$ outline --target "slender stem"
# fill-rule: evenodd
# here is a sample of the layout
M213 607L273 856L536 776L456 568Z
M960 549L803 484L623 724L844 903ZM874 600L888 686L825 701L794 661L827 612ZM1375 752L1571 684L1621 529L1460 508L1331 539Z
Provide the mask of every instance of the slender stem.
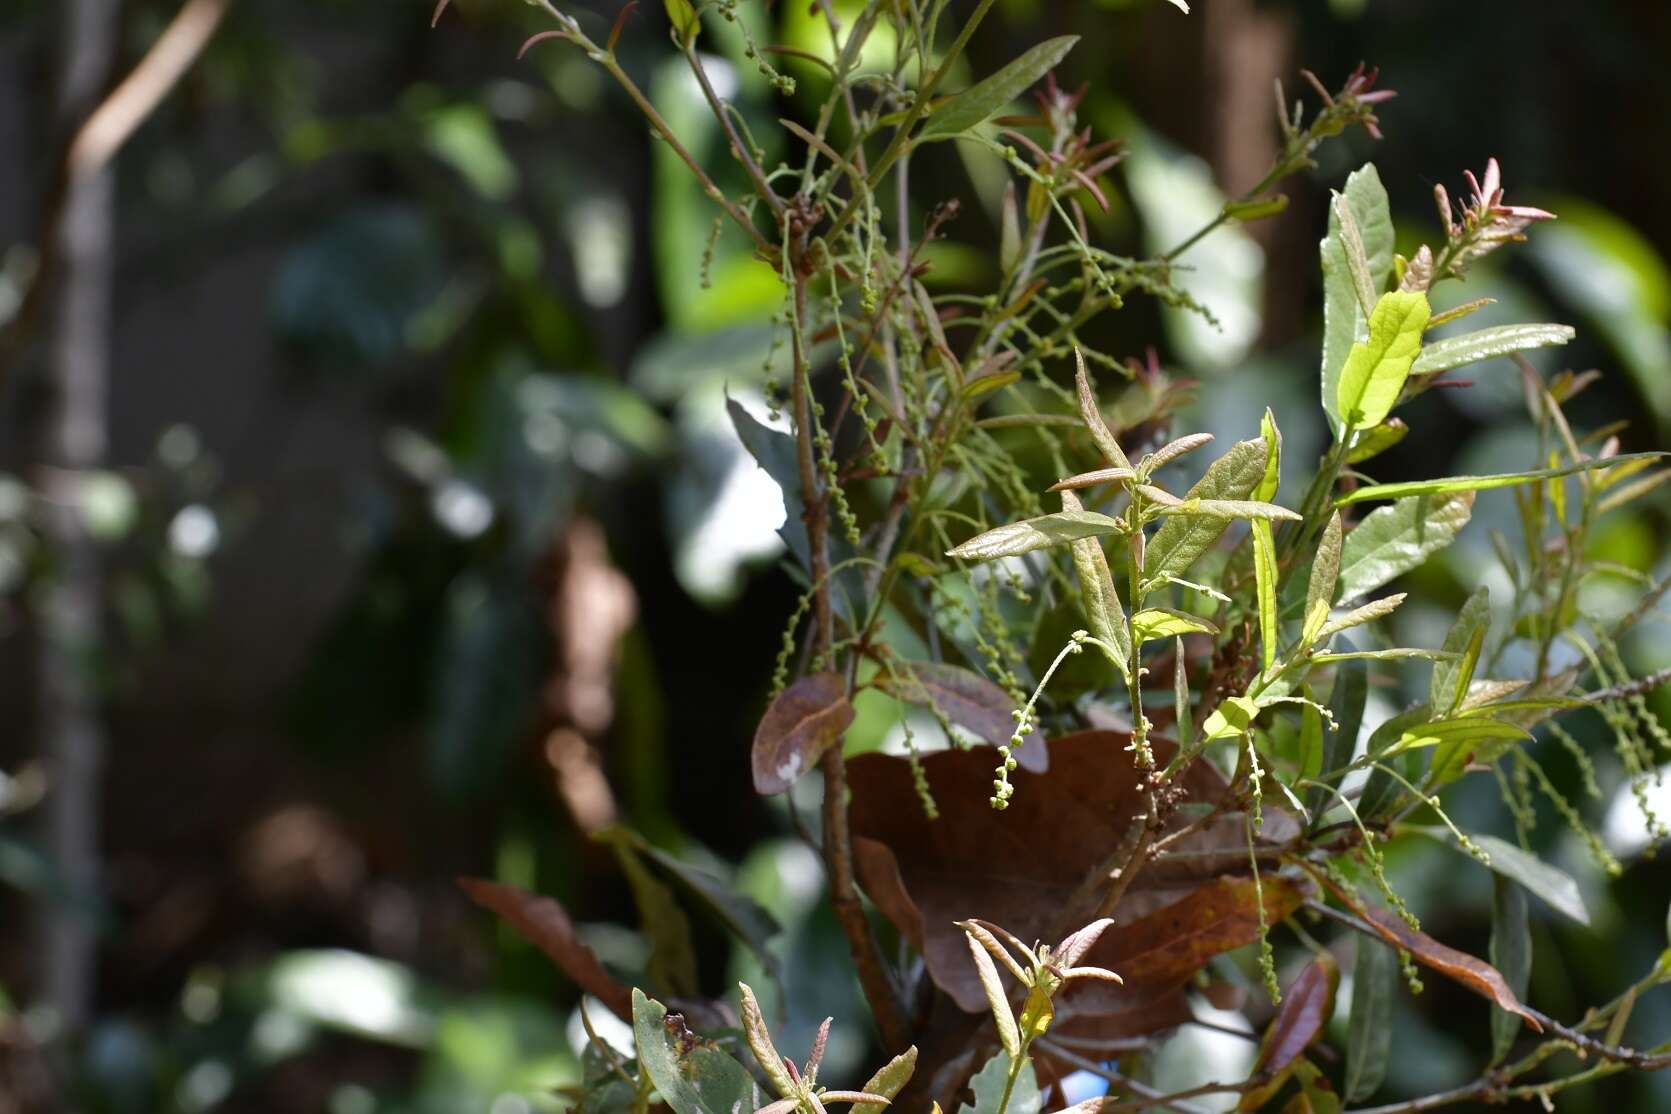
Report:
M685 55L714 116L718 119L727 136L733 155L744 168L759 195L776 216L781 216L784 206L783 201L771 187L760 167L737 130L728 110L715 91L709 79L691 39L685 46Z

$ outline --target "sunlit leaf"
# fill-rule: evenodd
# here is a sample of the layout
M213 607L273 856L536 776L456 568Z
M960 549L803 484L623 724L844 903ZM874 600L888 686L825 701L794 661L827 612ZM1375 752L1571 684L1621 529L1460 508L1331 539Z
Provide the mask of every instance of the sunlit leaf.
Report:
M1324 284L1324 337L1321 367L1321 399L1333 431L1338 434L1344 422L1338 408L1338 385L1352 345L1364 335L1365 317L1345 257L1337 214L1331 206L1328 234L1319 245ZM1383 289L1392 270L1394 239L1388 197L1374 165L1364 166L1348 178L1342 194L1355 219L1374 289Z
M1071 550L1083 601L1087 626L1098 640L1113 648L1117 666L1123 678L1129 673L1131 653L1130 638L1124 610L1101 542L1094 537L1072 542ZM1064 509L1082 510L1079 500L1070 492L1063 492Z
M1020 1055L1020 1036L1016 1021L1008 1001L1008 994L992 957L973 935L966 933L966 940L1003 1049L1011 1059Z
M1348 464L1356 464L1369 460L1403 441L1409 432L1409 427L1400 418L1390 417L1379 424L1368 429L1358 431L1354 436L1353 445L1346 458Z
M1228 526L1229 519L1198 514L1169 516L1147 545L1143 572L1146 579L1152 581L1166 575L1183 575L1194 562L1221 537ZM1263 439L1256 439L1238 443L1209 467L1203 477L1189 491L1185 501L1244 501L1264 476L1267 454Z
M975 1100L972 1106L965 1104L959 1107L958 1114L1039 1114L1043 1104L1032 1063L1024 1064L1013 1086L1009 1085L1010 1057L1004 1051L993 1056L969 1082ZM1008 1092L1007 1106L1004 1098Z
M1103 417L1090 383L1086 365L1082 354L1077 347L1074 351L1076 364L1075 385L1081 420L1105 458L1115 467L1131 470L1131 464Z
M696 1038L660 1003L633 989L631 1014L638 1061L655 1086L655 1090L675 1114L733 1114L739 1110L754 1111L766 1104L761 1090L746 1069L714 1043Z
M947 555L964 560L981 561L1014 556L1079 540L1121 533L1121 523L1105 515L1081 510L1057 512L1000 526L982 533L951 550Z
M1269 521L1257 520L1252 523L1251 532L1254 545L1254 561L1256 580L1256 592L1261 632L1262 662L1264 669L1270 669L1276 659L1279 635L1276 604L1278 569L1274 539Z
M1324 621L1315 634L1315 641L1324 642L1337 633L1384 618L1398 608L1407 596L1403 593L1397 593L1368 602L1333 619Z
M1434 341L1424 346L1410 372L1411 376L1427 376L1485 360L1536 349L1568 344L1577 333L1571 326L1549 324L1520 324L1494 327Z
M1132 632L1140 642L1192 633L1215 634L1219 631L1213 623L1200 617L1166 608L1149 608L1138 612L1132 616Z
M1339 599L1348 602L1421 565L1429 556L1451 543L1471 516L1474 499L1473 493L1465 492L1438 498L1429 497L1405 499L1372 512L1348 534L1342 548Z
M918 1049L912 1045L875 1072L860 1090L864 1093L892 1098L909 1082L915 1071L918 1058ZM852 1108L853 1114L881 1114L888 1108L872 1103L855 1103Z
M1431 309L1425 294L1418 292L1393 292L1382 295L1370 317L1368 340L1353 344L1339 379L1337 409L1346 425L1370 428L1384 421L1397 401L1419 351Z
M1483 585L1471 595L1460 610L1441 648L1449 653L1458 655L1456 659L1436 662L1431 678L1429 701L1434 708L1449 713L1459 708L1466 696L1481 654L1490 619L1489 590Z
M1660 459L1666 455L1663 451L1622 455L1614 458L1587 460L1559 467L1515 473L1480 476L1459 476L1361 487L1336 499L1337 506L1367 501L1408 498L1418 496L1480 491L1548 480L1609 467L1628 461Z
M1308 584L1301 640L1307 646L1316 640L1327 621L1332 605L1339 576L1343 543L1343 528L1340 514L1335 512L1326 526L1313 559Z

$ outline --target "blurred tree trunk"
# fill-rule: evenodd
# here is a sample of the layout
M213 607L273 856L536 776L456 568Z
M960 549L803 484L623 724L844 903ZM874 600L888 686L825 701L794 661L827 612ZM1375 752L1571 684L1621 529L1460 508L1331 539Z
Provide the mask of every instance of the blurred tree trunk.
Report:
M39 604L39 747L52 771L45 844L69 894L78 899L99 893L101 875L99 845L100 782L104 740L96 666L101 640L102 587L98 553L86 530L82 508L86 476L105 462L107 438L106 397L110 350L115 172L108 166L68 181L61 219L53 231L58 262L47 349L47 385L50 396L43 433L39 487L47 502L45 528L54 567ZM118 37L119 0L63 0L56 111L59 133L68 136L92 111L112 72ZM69 1031L86 1021L94 992L96 939L84 902L42 904L43 999Z

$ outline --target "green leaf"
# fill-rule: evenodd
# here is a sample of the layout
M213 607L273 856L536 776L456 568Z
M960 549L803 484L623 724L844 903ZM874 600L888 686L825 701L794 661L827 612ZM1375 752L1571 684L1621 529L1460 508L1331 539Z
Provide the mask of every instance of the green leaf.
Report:
M1337 671L1328 706L1335 730L1325 732L1320 772L1328 774L1346 767L1353 759L1367 701L1368 667L1363 661L1349 660L1342 663ZM1321 817L1333 800L1333 796L1320 786L1308 788L1305 800L1308 809L1314 817Z
M1342 601L1354 600L1422 564L1432 554L1450 544L1470 518L1474 500L1473 493L1459 493L1439 498L1427 497L1402 500L1373 512L1348 534L1342 548L1339 597Z
M1001 526L980 534L949 551L949 556L965 560L982 561L1014 556L1079 540L1120 533L1123 528L1120 523L1106 515L1081 510L1057 512Z
M1354 435L1353 444L1346 458L1348 464L1361 463L1374 457L1401 442L1409 434L1409 428L1400 418L1392 417L1366 430L1359 431Z
M1411 376L1428 376L1485 360L1530 350L1567 344L1576 336L1575 330L1570 326L1551 324L1520 324L1493 327L1435 341L1424 347L1411 370Z
M1500 972L1516 999L1524 999L1529 980L1532 952L1528 905L1524 890L1508 878L1500 875L1494 879L1492 931L1489 948L1490 963ZM1494 1063L1502 1060L1510 1050L1523 1024L1520 1017L1494 1006L1491 1013L1491 1025Z
M1264 669L1269 670L1276 660L1279 634L1277 619L1276 599L1278 568L1273 533L1269 521L1257 520L1252 523L1251 534L1254 545L1254 560L1256 580L1256 591L1261 631L1262 661Z
M1487 834L1470 835L1474 843L1490 857L1490 870L1513 880L1541 898L1557 911L1584 926L1589 926L1590 918L1578 884L1572 876L1514 844ZM1427 834L1454 844L1454 839L1446 828L1421 829Z
M1427 728L1427 734L1437 736L1437 744L1430 764L1430 780L1435 789L1461 778L1471 763L1488 764L1495 761L1514 746L1531 739L1530 731L1519 723L1473 717L1466 717L1441 726Z
M1666 456L1666 452L1645 452L1600 459L1586 460L1556 468L1485 476L1459 476L1362 487L1335 500L1336 507L1361 502L1460 492L1473 492L1543 481L1594 470L1610 468L1619 464L1639 460L1656 460Z
M1253 699L1243 696L1231 696L1221 702L1203 724L1202 744L1227 739L1240 738L1248 729L1261 710L1259 704Z
M699 16L690 0L664 0L664 5L669 21L677 33L681 41L688 41L691 36L700 30Z
M1467 718L1431 720L1406 726L1397 739L1379 753L1377 757L1393 757L1413 750L1431 747L1453 748L1445 753L1465 754L1482 741L1529 739L1529 733L1517 725L1487 719ZM1433 766L1436 775L1448 764L1436 754Z
M1336 633L1375 621L1389 615L1398 608L1406 597L1406 593L1397 593L1364 604L1331 621L1325 621L1317 631L1316 638L1317 642L1325 642Z
M1344 1096L1347 1102L1359 1102L1369 1099L1379 1088L1384 1080L1389 1062L1393 1023L1392 1012L1399 981L1399 967L1396 954L1391 948L1366 936L1359 936L1353 973L1353 992L1348 1027L1346 1074L1344 1084Z
M1333 431L1338 435L1343 423L1337 410L1338 384L1352 345L1364 335L1366 322L1345 255L1338 214L1331 205L1328 234L1319 245L1324 283L1324 338L1321 365L1321 399ZM1373 165L1366 165L1349 177L1342 192L1357 227L1374 289L1383 289L1392 270L1394 237L1387 194Z
M1359 798L1357 808L1362 819L1373 819L1393 810L1404 800L1408 792L1400 782L1383 769L1372 767ZM1381 755L1410 728L1431 720L1431 709L1426 703L1411 707L1383 722L1370 736L1366 744L1366 755ZM1408 754L1401 756L1383 757L1382 761L1392 766L1408 780L1414 782L1419 773L1420 755Z
M1340 244L1359 309L1367 315L1376 304L1378 287L1371 276L1365 246L1350 207L1343 196L1336 194L1331 201L1331 214L1338 223Z
M1375 660L1382 661L1405 660L1438 660L1448 656L1443 651L1430 649L1402 647L1374 650L1318 653L1312 656L1313 663L1322 664L1354 660Z
M1284 521L1301 521L1302 515L1275 504L1253 500L1188 498L1174 505L1162 505L1154 510L1159 517L1194 516L1227 520Z
M1217 542L1227 528L1230 519L1195 513L1170 515L1148 543L1143 572L1146 580L1153 581L1167 575L1181 575L1209 548ZM1238 443L1209 467L1201 479L1189 491L1185 501L1244 501L1264 475L1267 455L1263 438Z
M739 982L741 1022L746 1041L756 1061L781 1098L794 1098L798 1093L793 1077L789 1075L784 1063L784 1059L773 1041L754 992L746 983Z
M1194 729L1190 696L1187 677L1187 658L1182 638L1178 636L1175 640L1174 654L1174 692L1176 723L1175 732L1180 750L1188 750L1192 741Z
M1340 569L1343 541L1343 526L1340 514L1335 512L1326 526L1313 559L1307 592L1301 641L1304 646L1314 642L1327 621L1332 605Z
M974 961L998 1034L1001 1046L1011 1060L1021 1054L1020 1034L995 962L982 945L972 934L965 933L967 944Z
M1219 629L1206 619L1167 608L1149 608L1137 612L1132 618L1133 632L1139 642L1194 633L1216 635Z
M1469 598L1460 610L1442 645L1442 650L1459 656L1454 660L1436 662L1432 672L1429 701L1433 707L1448 715L1460 708L1473 678L1490 622L1489 591L1482 585Z
M1282 438L1271 410L1267 407L1262 419L1260 433L1267 446L1266 466L1262 478L1252 493L1252 499L1267 504L1276 497L1280 481Z
M1338 383L1337 411L1345 423L1355 428L1376 426L1386 418L1398 400L1421 347L1421 339L1431 312L1425 293L1418 292L1393 292L1382 295L1370 317L1368 340L1353 344Z
M1101 542L1093 537L1071 542L1071 551L1081 590L1087 624L1095 637L1113 648L1118 659L1115 663L1123 678L1129 674L1131 648L1125 613ZM1080 502L1072 492L1063 492L1064 509L1070 511L1083 510Z
M708 1041L682 1039L682 1033L669 1031L667 1011L663 1005L634 988L632 993L634 1034L638 1058L662 1099L676 1114L732 1114L736 1111L753 1111L764 1105L762 1093L749 1072L730 1056Z
M1001 111L1062 60L1078 41L1078 36L1063 36L1040 43L975 85L952 97L932 114L916 136L919 141L952 138L978 125Z
M959 1107L959 1114L1038 1114L1042 1108L1042 1100L1031 1061L1023 1065L1012 1089L1006 1107L1003 1098L1010 1069L1010 1057L1000 1051L994 1055L970 1081L975 1101L972 1107L966 1104Z
M918 1057L917 1049L914 1045L895 1057L873 1074L864 1086L860 1089L862 1093L890 1098L895 1097L914 1074ZM853 1114L883 1114L885 1107L872 1103L856 1103L851 1108Z

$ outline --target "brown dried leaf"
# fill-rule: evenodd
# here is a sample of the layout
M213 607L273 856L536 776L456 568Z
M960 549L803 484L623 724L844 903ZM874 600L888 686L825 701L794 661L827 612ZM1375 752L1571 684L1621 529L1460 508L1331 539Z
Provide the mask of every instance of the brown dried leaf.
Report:
M936 708L951 722L995 746L1007 744L1015 731L1015 702L1005 690L973 671L952 664L933 662L904 662L896 665L892 673L885 671L878 674L873 684L879 689L917 706ZM1026 769L1041 773L1047 766L1046 748L1034 737L1016 751L1017 762Z
M977 917L1003 926L1023 939L1052 939L1092 911L1068 907L1086 879L1122 841L1145 804L1125 733L1091 731L1049 741L1050 767L1045 773L1011 775L1017 791L1002 814L989 808L992 756L981 752L947 751L929 755L922 763L942 816L930 822L919 807L910 768L905 760L874 753L848 762L856 873L867 894L924 956L931 977L968 1013L983 1012L986 1002L955 921ZM1259 920L1250 882L1232 876L1248 869L1243 817L1229 813L1181 840L1172 852L1136 877L1113 912L1115 922L1079 962L1116 971L1128 981L1125 986L1087 980L1068 991L1056 1033L1070 1016L1151 1012L1157 1000L1184 984L1212 955L1255 939ZM1225 791L1224 778L1210 763L1197 762L1183 779L1184 800L1215 802ZM1299 899L1297 886L1279 876L1265 878L1267 909L1273 923L1287 916ZM1266 838L1284 838L1285 816L1267 808ZM1164 764L1176 748L1166 740L1154 739L1157 760Z
M839 741L856 714L846 697L844 680L836 673L824 672L805 676L784 690L769 707L756 730L752 748L753 781L757 791L765 796L784 792L816 763L825 750Z
M504 919L520 934L550 957L568 977L584 991L594 996L628 1025L632 1020L631 991L607 972L591 949L579 938L572 921L560 903L554 899L530 893L515 887L479 878L461 877L456 882L472 901Z
M1419 963L1446 976L1495 1003L1499 1008L1522 1017L1534 1031L1541 1032L1543 1027L1536 1016L1522 1005L1499 971L1487 962L1443 944L1424 933L1413 929L1394 913L1379 907L1357 904L1354 910L1390 944L1406 951Z

